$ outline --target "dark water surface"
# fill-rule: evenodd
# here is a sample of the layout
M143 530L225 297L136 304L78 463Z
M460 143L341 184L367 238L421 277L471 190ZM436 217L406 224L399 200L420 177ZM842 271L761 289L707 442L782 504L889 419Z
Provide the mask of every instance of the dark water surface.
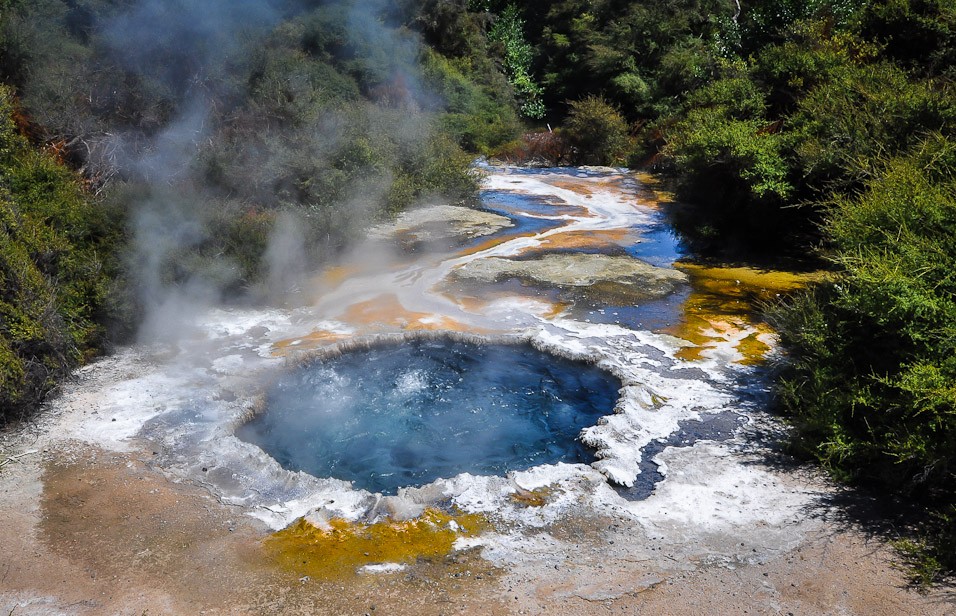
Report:
M352 481L356 487L392 495L401 486L420 485L464 472L482 475L498 475L543 464L593 462L593 453L577 439L581 430L613 412L621 382L596 367L545 354L527 345L478 345L443 340L415 341L345 354L335 359L299 368L285 376L267 392L266 411L238 429L237 436L261 447L286 469Z
M556 213L554 204L537 196L516 192L492 190L484 190L480 192L481 209L509 218L514 226L501 231L494 236L502 243L516 237L533 234L539 234L551 229L566 225L566 221L554 219ZM472 243L476 244L487 241L488 237L481 237Z

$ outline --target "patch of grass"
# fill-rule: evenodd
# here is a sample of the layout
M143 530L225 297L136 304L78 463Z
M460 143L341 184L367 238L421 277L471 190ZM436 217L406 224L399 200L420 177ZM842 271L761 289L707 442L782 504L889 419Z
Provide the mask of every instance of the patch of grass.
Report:
M933 547L924 541L911 539L899 539L891 542L891 544L903 558L906 573L915 585L922 588L929 587L939 580L944 567L934 553Z

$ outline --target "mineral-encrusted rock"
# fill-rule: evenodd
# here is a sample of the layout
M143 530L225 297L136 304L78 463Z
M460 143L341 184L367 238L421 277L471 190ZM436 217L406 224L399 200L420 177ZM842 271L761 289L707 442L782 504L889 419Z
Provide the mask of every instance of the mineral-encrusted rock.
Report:
M455 270L454 277L461 282L500 282L510 279L517 279L527 285L548 289L556 289L592 300L598 300L609 304L624 305L666 296L688 280L687 275L675 269L657 267L632 257L597 254L549 254L535 259L521 260L493 257L472 261Z
M370 232L370 236L379 239L396 239L407 245L464 241L478 237L488 236L513 225L512 221L506 217L492 213L465 207L446 205L437 205L403 212L395 221L374 227Z

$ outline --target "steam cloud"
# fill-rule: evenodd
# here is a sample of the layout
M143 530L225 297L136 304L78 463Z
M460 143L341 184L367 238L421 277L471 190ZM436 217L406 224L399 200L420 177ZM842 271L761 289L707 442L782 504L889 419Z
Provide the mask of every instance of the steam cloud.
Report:
M224 300L227 289L234 289L238 267L224 258L200 264L177 283L169 282L169 263L186 255L207 241L204 229L224 196L205 184L197 170L204 149L215 135L215 123L224 108L238 103L243 85L235 83L251 48L284 20L316 7L337 3L300 0L139 0L104 24L101 32L113 62L155 87L163 88L167 96L177 102L175 115L163 123L163 129L151 134L139 129L117 131L110 136L114 166L137 187L129 205L133 242L129 260L135 279L137 299L146 310L139 336L142 341L166 340L180 332L195 312ZM392 74L380 76L384 91L370 93L373 97L414 109L434 107L436 99L424 90L416 68L420 45L417 35L389 27L384 21L392 4L378 0L371 2L337 2L347 8L349 42L358 53L379 59L371 65L388 67ZM278 215L260 268L265 272L262 292L274 298L298 288L307 265L307 253L301 222L291 212ZM317 119L310 127L286 140L320 162L342 139L342 118L330 116ZM392 178L386 174L369 180L337 210L323 215L340 217L349 211L348 221L336 224L364 225L369 221L368 202L387 191ZM270 165L282 165L273 154L251 145L236 153L237 161L248 171L250 184ZM389 127L397 133L422 134L413 113L409 115L409 124ZM276 190L267 184L261 190Z

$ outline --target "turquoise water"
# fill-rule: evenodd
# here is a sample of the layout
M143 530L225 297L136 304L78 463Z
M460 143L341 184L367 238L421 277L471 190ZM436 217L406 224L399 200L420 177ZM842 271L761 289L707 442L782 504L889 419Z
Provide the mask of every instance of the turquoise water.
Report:
M481 345L443 341L416 341L350 353L335 359L306 366L289 373L267 391L266 410L236 432L241 439L258 445L287 469L351 481L355 487L392 495L399 487L420 485L466 472L481 475L499 475L551 462L591 463L594 454L577 439L581 430L613 411L620 385L616 378L595 367L545 354L527 345Z

